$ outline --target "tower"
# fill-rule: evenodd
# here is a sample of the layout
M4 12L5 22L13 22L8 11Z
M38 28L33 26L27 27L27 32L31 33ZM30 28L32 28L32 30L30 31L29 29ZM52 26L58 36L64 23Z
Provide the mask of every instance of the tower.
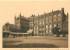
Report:
M19 31L20 31L21 27L20 20L21 22L21 13L20 15L16 17L15 15L15 22L16 30Z

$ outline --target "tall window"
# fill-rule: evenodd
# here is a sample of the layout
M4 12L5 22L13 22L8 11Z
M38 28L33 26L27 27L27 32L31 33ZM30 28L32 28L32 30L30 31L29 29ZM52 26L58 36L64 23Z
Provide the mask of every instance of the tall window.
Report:
M52 16L49 16L49 23L52 23Z
M48 34L48 25L46 25L46 34Z
M48 24L48 20L49 20L47 15L46 18L46 24Z
M53 23L57 23L58 17L59 16L55 15L53 17Z

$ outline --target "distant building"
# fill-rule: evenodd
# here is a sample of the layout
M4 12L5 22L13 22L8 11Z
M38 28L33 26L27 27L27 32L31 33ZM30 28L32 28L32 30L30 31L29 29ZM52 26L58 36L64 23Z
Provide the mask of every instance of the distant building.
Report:
M30 21L30 27L33 31L33 35L39 36L52 35L53 34L52 30L53 26L54 28L57 24L59 28L63 31L68 32L68 12L66 15L64 12L64 8L63 8L60 10L53 11L52 9L52 12L48 13L45 13L41 15L35 16L36 15L32 15L30 18L31 23Z

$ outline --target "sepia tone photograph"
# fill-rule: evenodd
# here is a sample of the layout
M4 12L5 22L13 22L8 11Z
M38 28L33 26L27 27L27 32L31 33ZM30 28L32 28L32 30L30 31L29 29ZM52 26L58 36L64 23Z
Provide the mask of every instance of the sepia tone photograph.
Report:
M52 1L22 1L24 2L20 1L16 1L18 2L13 1L9 1L8 3L8 1L2 2L0 2L0 8L1 6L0 10L1 9L0 11L3 11L0 16L2 16L1 20L2 19L4 18L5 19L1 21L3 21L2 24L2 29L1 27L2 31L2 48L68 48L68 38L69 32L68 34L68 29L69 25L68 27L69 21L68 22L69 18L68 20L69 16L69 12L70 13L69 9L67 5L69 4L69 1L67 0L64 1L62 0L63 1L57 0L58 1L54 0Z

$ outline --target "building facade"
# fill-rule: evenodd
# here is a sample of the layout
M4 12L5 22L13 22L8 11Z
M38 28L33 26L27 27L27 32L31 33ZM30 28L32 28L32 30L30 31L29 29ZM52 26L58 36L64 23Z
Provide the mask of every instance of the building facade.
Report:
M21 14L17 17L15 17L15 24L17 32L19 31L20 32L26 32L29 28L29 21L27 17L26 19L23 15L22 17Z
M68 32L68 12L66 15L64 12L64 8L63 8L60 10L53 11L52 9L52 12L48 13L43 13L45 14L39 15L38 16L32 15L30 18L30 27L33 31L33 35L38 36L52 35L53 34L52 29L58 25L58 26L60 29L61 30L65 32Z
M54 27L55 29L56 25L59 29L60 28L61 31L64 31L61 33L68 33L68 13L66 14L65 15L64 8L63 8L60 10L53 11L52 9L52 12L48 13L43 13L45 14L39 15L37 16L33 15L28 18L25 17L20 14L20 15L15 17L14 20L15 18L15 24L11 24L7 23L3 26L3 31L7 31L16 32L21 32L25 33L30 32L31 34L29 35L36 36L42 36L53 35L53 31L52 31Z

